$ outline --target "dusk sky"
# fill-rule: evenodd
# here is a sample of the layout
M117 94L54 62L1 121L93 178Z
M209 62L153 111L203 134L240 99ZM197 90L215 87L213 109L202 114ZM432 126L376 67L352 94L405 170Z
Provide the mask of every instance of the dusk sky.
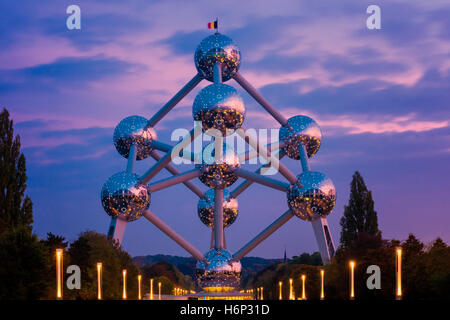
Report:
M411 232L427 243L439 236L450 243L450 4L448 0L334 1L150 1L146 0L66 1L2 0L0 6L0 107L10 110L27 159L28 193L34 204L34 231L42 238L50 231L73 241L81 231L92 230L106 234L110 221L100 202L100 189L109 176L125 169L126 161L115 149L112 140L114 128L126 116L137 115L149 118L195 75L194 52L201 40L213 32L205 27L218 16L220 32L234 39L243 54L240 72L286 117L303 114L313 117L322 128L323 138L321 148L311 160L311 169L324 173L333 180L337 191L337 205L328 218L335 244L339 243L340 229L339 222L349 198L349 187L353 172L359 170L373 195L383 238L404 240ZM254 184L238 198L240 211L236 222L226 230L228 248L233 253L288 209L286 195L279 191ZM196 209L198 198L183 185L152 193L150 209L204 253L209 249L210 231L198 219ZM271 258L282 257L285 245L289 256L318 251L311 224L294 217L249 255ZM128 224L122 244L133 256L160 253L187 256L185 252L144 218ZM204 81L155 127L161 141L169 143L172 130L178 128L192 129L192 103L198 91L210 83ZM278 124L233 80L226 82L242 92L246 107L245 128L280 128ZM81 7L81 30L67 30L66 7L75 3ZM381 7L381 30L368 30L366 9L371 3ZM284 162L296 175L301 172L300 162L285 158ZM137 162L137 173L143 173L155 162L150 159ZM196 178L195 182L203 191L208 189ZM163 170L155 180L168 176Z

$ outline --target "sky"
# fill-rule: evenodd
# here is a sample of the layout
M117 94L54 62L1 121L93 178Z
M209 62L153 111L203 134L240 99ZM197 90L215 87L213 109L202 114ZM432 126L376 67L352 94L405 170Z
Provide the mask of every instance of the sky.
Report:
M28 194L34 202L34 231L42 238L49 232L62 235L73 242L82 231L91 230L106 233L110 220L100 203L100 189L109 176L125 169L126 160L117 153L112 142L114 127L126 116L137 115L149 118L195 75L194 52L201 40L212 33L205 26L218 16L220 32L231 37L239 46L242 56L240 71L285 117L303 114L314 118L322 128L323 138L320 150L311 160L311 169L324 173L333 180L337 191L337 203L328 220L335 243L339 243L340 229L339 222L349 198L349 187L353 172L359 170L373 195L383 238L404 240L412 232L427 244L439 236L450 243L450 4L445 0L421 1L414 0L368 1L354 0L318 1L160 1L4 0L0 5L0 107L8 109L14 121L15 132L21 136L22 149L27 158ZM237 221L226 230L228 248L234 253L287 209L286 194L254 183L238 200L240 212ZM168 224L203 252L208 250L211 232L198 219L196 209L198 198L182 185L152 193L150 209ZM269 258L281 258L286 247L288 257L318 250L310 223L294 218L249 254ZM127 225L122 246L134 256L160 253L187 256L185 252L144 218ZM192 129L192 104L196 94L209 83L204 81L155 126L159 139L169 144L171 131L176 128ZM279 126L233 79L226 83L233 86L243 95L246 108L245 128L279 128ZM381 30L370 30L366 27L367 7L376 3L381 9ZM73 3L81 7L81 30L68 30L66 8ZM155 161L148 159L137 162L137 173L144 173ZM284 159L284 163L296 174L302 173L299 161ZM163 170L155 179L168 177ZM207 189L198 181L194 181L203 190ZM187 170L193 166L182 166L179 170Z

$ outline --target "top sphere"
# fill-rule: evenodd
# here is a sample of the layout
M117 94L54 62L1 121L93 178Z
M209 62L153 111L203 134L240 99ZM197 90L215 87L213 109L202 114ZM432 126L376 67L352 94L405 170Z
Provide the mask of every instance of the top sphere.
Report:
M284 126L280 128L279 135L279 140L285 143L284 149L288 157L296 160L300 159L299 147L301 142L305 146L308 158L312 157L319 149L321 143L322 135L319 125L311 118L303 115L298 115L288 119L288 124L292 129Z
M157 139L156 133L152 127L147 127L148 120L143 117L135 115L123 119L115 128L113 138L114 144L117 150L123 157L128 158L130 149L132 144L136 144L137 151L136 160L142 160L150 156L152 149L152 142Z
M239 49L232 39L219 33L214 34L209 36L202 40L196 50L194 59L197 70L204 78L210 81L213 81L213 68L215 63L218 62L222 64L222 81L228 81L239 68L241 59L241 55Z

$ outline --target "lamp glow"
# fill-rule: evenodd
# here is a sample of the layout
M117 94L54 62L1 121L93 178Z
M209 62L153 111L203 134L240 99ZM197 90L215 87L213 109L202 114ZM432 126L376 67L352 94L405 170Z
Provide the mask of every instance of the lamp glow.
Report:
M154 299L153 294L153 283L154 279L152 279L154 278L150 279L150 294L149 299L152 300Z
M280 280L279 285L279 300L282 300L282 283Z
M302 274L304 275L301 275L302 283L302 294L301 298L302 300L306 300L306 289L305 287L306 275Z
M102 264L103 263L99 262L97 264L97 282L98 292L97 299L100 300L102 299Z
M161 299L161 284L162 286L161 282L158 282L158 295L160 301Z
M263 287L261 287L261 292L260 290L261 296L261 300L264 300L263 289Z
M122 299L125 300L127 299L126 281L127 270L125 268L122 272L123 280L123 290Z
M322 269L320 270L321 280L321 288L320 299L323 300L325 299L324 290L324 270Z
M293 286L293 280L291 277L289 280L290 289L289 292L289 298L290 300L294 300L295 298L294 299Z
M142 299L141 292L141 282L142 276L140 275L138 275L138 300L141 300Z
M63 295L62 291L63 273L62 271L63 267L63 249L56 249L56 279L57 283L56 298L61 301Z
M350 300L354 300L355 296L354 285L354 275L355 263L354 261L350 261L349 263L350 275Z
M401 275L402 255L402 247L401 249L400 247L396 249L396 300L401 300L402 298L402 280Z

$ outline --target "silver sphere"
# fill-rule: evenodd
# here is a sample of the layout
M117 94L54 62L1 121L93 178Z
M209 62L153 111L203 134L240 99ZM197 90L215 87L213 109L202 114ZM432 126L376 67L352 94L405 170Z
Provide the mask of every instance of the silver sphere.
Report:
M314 217L319 216L324 217L331 213L335 205L336 199L336 192L333 182L323 174L319 172L313 172L309 171L298 175L298 182L290 186L287 193L288 206L297 217L310 222ZM303 187L299 187L300 183Z
M286 144L284 148L287 156L293 159L300 159L299 147L301 142L305 146L308 157L312 157L319 149L321 143L322 135L319 125L314 120L309 117L300 115L289 118L288 120L288 124L292 129L284 126L280 128L279 135L279 140Z
M150 194L146 185L140 183L138 175L126 172L119 172L110 177L103 186L101 192L101 197L102 205L107 214L113 217L118 217L119 215L130 221L136 220L142 216L144 211L149 208L150 200Z
M241 277L241 271L242 267L240 261L233 261L231 253L226 250L220 250L212 249L205 254L205 261L201 261L197 262L196 269L197 284L200 288L205 289L212 287L219 287L236 288L239 286Z
M203 132L209 129L216 129L221 131L223 136L233 133L235 129L240 128L244 120L245 112L245 108L243 100L241 96L236 89L225 84L212 84L202 89L195 98L193 105L193 116L195 121L202 121Z
M146 128L148 121L145 117L136 116L131 116L124 119L115 127L113 139L114 143L117 150L123 157L128 158L131 145L134 143L137 148L137 153L136 160L141 160L149 157L152 150L152 142L158 138L154 129L150 127Z
M208 189L205 194L206 199L200 199L197 207L198 211L198 215L200 219L207 227L212 228L214 224L215 200L215 189ZM225 228L229 226L236 220L238 213L238 203L237 199L230 197L230 193L227 189L223 189L223 224Z
M215 158L215 145L213 141L203 149L202 158L202 164L198 164L195 166L201 170L201 174L199 178L204 184L211 188L225 188L233 184L239 177L233 172L240 167L238 156L230 146L223 142L222 157L217 159Z
M234 73L238 71L241 59L241 55L237 46L232 39L224 35L217 33L209 36L202 40L196 50L194 59L195 61L195 65L199 73L206 79L213 82L213 68L216 62L221 63L222 69L222 81L227 81L232 77Z

